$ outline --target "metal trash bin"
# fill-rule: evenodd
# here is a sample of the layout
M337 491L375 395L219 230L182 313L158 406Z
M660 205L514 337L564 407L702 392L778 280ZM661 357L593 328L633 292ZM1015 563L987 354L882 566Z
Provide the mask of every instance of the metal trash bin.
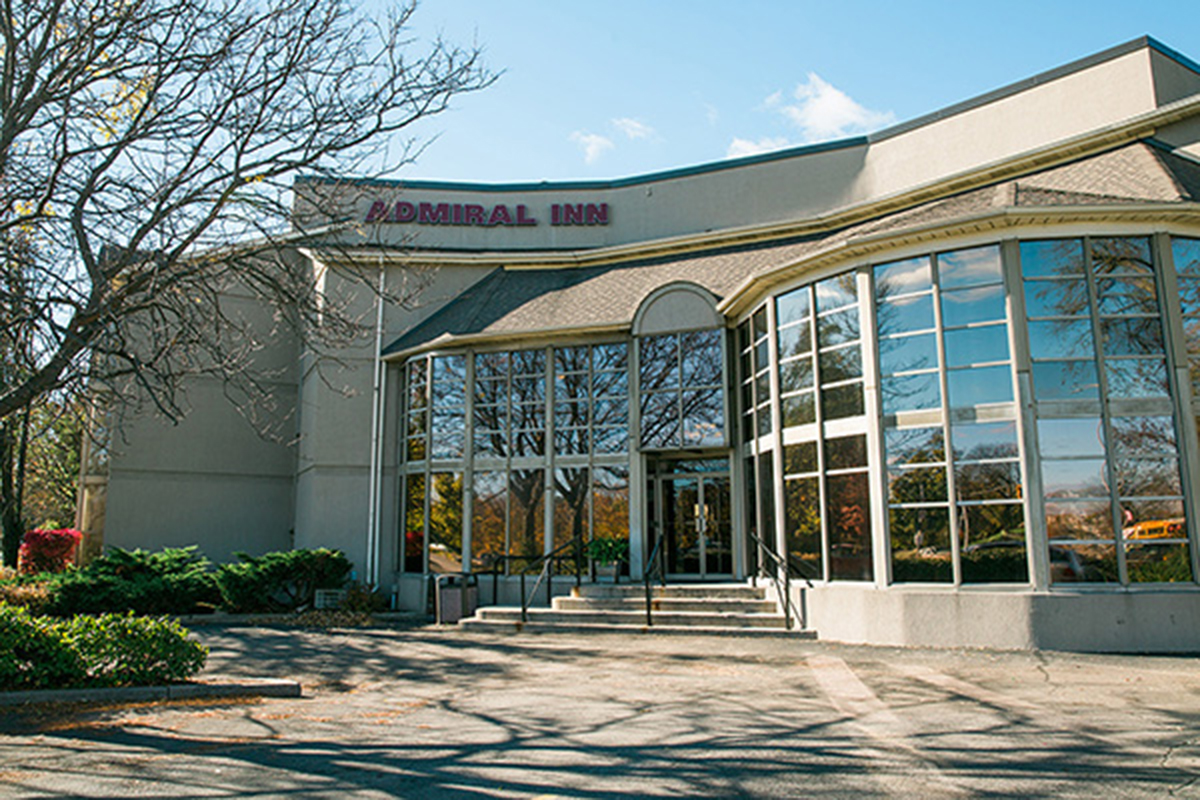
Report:
M478 577L471 573L450 573L435 575L435 621L439 624L454 624L463 618L473 616L478 606Z

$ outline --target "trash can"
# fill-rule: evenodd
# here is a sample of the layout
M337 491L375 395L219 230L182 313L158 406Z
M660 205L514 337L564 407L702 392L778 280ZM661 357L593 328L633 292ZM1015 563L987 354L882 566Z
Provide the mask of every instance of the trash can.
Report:
M456 624L460 619L474 615L478 603L478 580L476 575L467 573L437 575L435 579L435 621L439 624Z

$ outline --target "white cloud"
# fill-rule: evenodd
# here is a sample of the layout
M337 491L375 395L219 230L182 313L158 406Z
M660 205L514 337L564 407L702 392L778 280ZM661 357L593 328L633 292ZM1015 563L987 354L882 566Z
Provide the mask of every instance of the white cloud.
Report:
M798 102L794 104L784 104L778 92L765 100L766 106L776 108L801 130L805 141L814 142L861 134L887 126L896 120L892 112L880 112L866 108L814 73L809 73L805 82L798 85L792 95Z
M787 147L791 144L786 137L763 137L757 141L753 141L735 137L728 148L727 157L733 158L752 155L782 149Z
M715 126L720 117L719 111L717 107L708 103L703 104L705 110L707 122L711 126Z
M569 139L580 146L584 153L585 163L591 164L597 161L604 152L614 148L614 143L608 138L598 134L587 133L582 131L575 131L570 135Z
M655 134L654 129L638 120L631 118L614 118L610 122L630 139L644 139L649 138Z

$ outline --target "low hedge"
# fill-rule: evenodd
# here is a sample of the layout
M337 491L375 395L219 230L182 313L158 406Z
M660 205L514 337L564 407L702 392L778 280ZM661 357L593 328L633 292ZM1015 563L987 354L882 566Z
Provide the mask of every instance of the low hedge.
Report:
M0 691L51 688L84 688L163 684L185 680L202 670L207 657L207 648L187 638L188 632L176 622L165 619L112 614L78 617L62 620L33 615L26 609L0 603Z
M81 570L65 572L50 579L49 598L45 607L48 613L60 616L83 614L133 612L139 614L189 614L206 607L210 610L220 601L220 592L209 561L199 554L195 546L148 552L140 549L129 551L114 548Z
M344 586L352 568L351 562L339 550L318 549L275 552L256 557L243 553L236 553L242 563L222 565L217 574L223 606L227 611L239 613L294 611L313 604L316 589L339 589Z

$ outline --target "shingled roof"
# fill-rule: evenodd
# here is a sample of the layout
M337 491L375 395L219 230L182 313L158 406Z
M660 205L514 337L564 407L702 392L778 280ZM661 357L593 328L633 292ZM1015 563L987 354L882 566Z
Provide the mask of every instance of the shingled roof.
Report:
M944 223L1002 208L1186 202L1200 201L1200 165L1152 141L1141 141L1063 165L921 205L826 234L799 239L598 266L557 269L496 269L387 346L384 354L399 353L437 341L468 335L516 336L562 329L612 328L630 325L638 306L651 291L670 282L685 280L701 285L722 299L748 278L769 273L855 237Z

